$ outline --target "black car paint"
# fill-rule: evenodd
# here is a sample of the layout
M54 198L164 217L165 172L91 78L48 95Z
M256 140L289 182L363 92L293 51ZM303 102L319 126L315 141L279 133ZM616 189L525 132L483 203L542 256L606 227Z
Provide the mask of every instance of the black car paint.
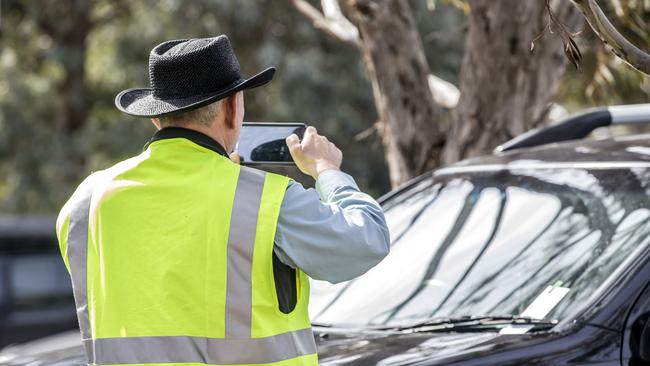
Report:
M569 365L620 365L620 335L616 332L588 325L579 325L572 332L562 333L548 332L536 334L516 335L500 335L496 333L399 333L379 334L360 331L356 333L346 329L332 330L324 330L316 329L316 335L328 334L328 339L319 343L319 355L321 364L352 365L476 365L520 365L524 364Z
M650 365L650 340L646 337L650 336L650 282L640 295L626 319L625 329L623 331L623 341L622 358L623 364L636 365ZM642 356L640 351L643 344L645 348ZM646 274L650 277L650 273ZM644 334L644 339L641 338Z
M502 335L495 332L424 332L318 327L314 328L319 350L321 365L534 365L639 365L650 364L638 358L638 329L648 324L638 324L649 318L650 306L650 246L637 251L593 297L589 304L548 331L518 335ZM432 175L445 174L446 169L482 169L488 166L506 170L521 164L532 166L542 163L551 167L556 163L581 163L650 162L650 135L597 141L582 141L548 145L468 160L415 179L402 188L384 196L383 201L397 195L409 186ZM8 351L19 356L9 365L43 365L47 364L66 365L83 365L83 351L79 345L68 345L33 358L24 353L30 346L25 344Z

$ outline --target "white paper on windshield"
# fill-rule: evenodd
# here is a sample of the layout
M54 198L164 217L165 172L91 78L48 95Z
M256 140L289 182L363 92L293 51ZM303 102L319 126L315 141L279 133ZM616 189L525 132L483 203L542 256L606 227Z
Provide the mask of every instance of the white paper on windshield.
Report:
M524 334L526 333L533 328L534 328L534 325L514 324L516 325L510 325L506 327L501 329L498 334Z
M544 319L559 302L567 295L570 290L569 288L557 286L548 286L521 314L521 316L536 319Z
M520 315L523 317L529 317L533 319L544 319L559 302L567 295L571 288L562 287L557 285L552 286L549 286L541 293L534 300ZM534 325L512 325L501 329L500 334L523 334L534 327Z

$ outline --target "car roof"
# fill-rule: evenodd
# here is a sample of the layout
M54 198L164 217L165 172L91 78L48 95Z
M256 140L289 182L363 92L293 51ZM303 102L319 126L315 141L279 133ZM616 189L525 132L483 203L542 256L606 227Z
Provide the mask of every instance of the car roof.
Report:
M447 168L480 166L485 165L505 165L524 162L533 167L537 164L551 167L555 162L559 165L566 165L563 163L594 163L604 166L610 165L613 167L620 166L624 163L641 163L650 167L650 133L641 135L629 135L617 137L598 139L585 139L541 145L535 147L515 149L504 152L498 152L491 155L468 159L452 165Z
M34 238L55 238L55 225L56 217L47 215L22 215L0 215L0 240Z
M390 191L377 199L382 204L389 199L430 176L441 176L450 174L505 170L518 168L533 169L573 168L626 169L638 167L650 168L650 134L639 134L597 139L582 139L546 144L533 147L519 148L468 159L425 173L410 180L398 188Z

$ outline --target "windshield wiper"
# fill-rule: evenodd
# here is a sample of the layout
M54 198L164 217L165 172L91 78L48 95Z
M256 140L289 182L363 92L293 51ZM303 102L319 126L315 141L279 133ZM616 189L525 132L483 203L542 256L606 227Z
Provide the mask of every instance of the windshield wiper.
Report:
M465 316L455 317L435 318L411 324L388 327L375 328L375 329L420 332L435 332L458 331L470 331L499 329L511 325L528 325L537 330L553 328L558 322L555 320L537 319L515 315L489 315L487 316Z

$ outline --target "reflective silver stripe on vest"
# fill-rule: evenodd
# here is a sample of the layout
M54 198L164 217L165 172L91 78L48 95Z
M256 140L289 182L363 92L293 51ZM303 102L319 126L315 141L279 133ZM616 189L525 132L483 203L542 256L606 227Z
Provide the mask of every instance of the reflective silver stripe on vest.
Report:
M93 188L91 183L77 195L72 207L68 232L68 257L84 348L90 364L186 363L190 362L212 364L259 364L275 362L316 353L316 347L311 328L281 334L264 338L251 338L252 296L252 261L257 221L265 178L265 172L241 167L234 198L228 240L226 308L225 330L227 338L212 338L181 336L127 337L91 339L87 302L87 257L90 204Z
M246 339L209 338L177 336L150 337L104 338L92 340L86 340L86 343L94 343L92 347L95 351L95 364L113 364L178 363L198 363L227 365L248 364L262 364L276 362L297 357L316 353L312 330L310 328L264 338Z
M241 166L232 209L227 249L227 292L225 314L225 338L246 339L251 338L252 296L252 262L258 216L265 179L265 172Z
M92 184L86 184L81 192L75 193L75 201L71 203L70 221L68 226L67 249L68 263L69 263L78 320L82 338L86 339L91 337L89 318L88 313L87 290L87 257L88 235L89 227L88 220L93 189Z

